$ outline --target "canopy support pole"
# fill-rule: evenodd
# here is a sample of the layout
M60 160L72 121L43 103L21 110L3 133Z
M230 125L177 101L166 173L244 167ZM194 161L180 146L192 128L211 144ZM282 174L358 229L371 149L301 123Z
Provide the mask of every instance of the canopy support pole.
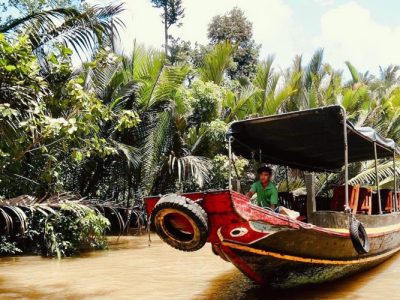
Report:
M288 168L289 167L285 167L285 176L287 186L287 190L288 194L290 192L289 183Z
M344 133L343 131L344 137L344 153L345 173L345 205L344 209L346 213L351 211L349 205L349 196L348 185L349 187L348 180L348 144L347 127L347 123L346 112L343 108L343 127Z
M229 175L228 174L229 179L228 184L228 189L231 190L232 190L232 144L233 138L231 135L228 139L228 151L229 167L228 171Z
M376 183L376 187L378 196L378 200L379 214L382 214L382 209L381 198L379 184L378 166L378 159L377 150L377 146L376 142L374 142L374 146L375 164L375 169Z
M313 224L313 218L314 214L316 211L316 198L315 181L315 177L314 173L307 173L304 175L305 179L306 188L307 196L307 223L312 224Z
M397 213L398 209L397 187L396 166L396 153L394 150L393 155L393 161L394 179L394 198L393 196L394 202L394 211L396 211Z
M327 176L329 176L327 172L325 172L325 193L327 198L329 196L328 189L328 181L329 177Z

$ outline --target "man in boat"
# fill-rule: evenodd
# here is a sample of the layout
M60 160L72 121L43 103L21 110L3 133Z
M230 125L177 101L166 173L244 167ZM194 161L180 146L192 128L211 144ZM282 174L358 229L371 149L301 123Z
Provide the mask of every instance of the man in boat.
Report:
M270 208L274 210L278 208L279 206L278 191L275 185L271 181L272 173L272 169L265 165L260 167L257 171L259 178L259 180L252 184L250 190L246 195L250 198L256 193L257 195L257 205L261 207L266 207Z

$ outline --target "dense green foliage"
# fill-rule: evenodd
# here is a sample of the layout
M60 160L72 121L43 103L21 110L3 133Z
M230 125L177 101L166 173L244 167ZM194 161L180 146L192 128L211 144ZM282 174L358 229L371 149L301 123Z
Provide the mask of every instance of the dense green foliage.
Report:
M76 255L81 251L89 249L102 249L106 247L106 241L104 237L105 231L110 225L107 219L86 206L70 202L63 204L56 209L41 205L29 207L19 207L1 206L0 210L3 215L13 213L19 217L13 220L19 220L18 224L13 224L12 218L6 223L2 232L0 244L0 255L5 255L23 253L30 253L56 257L60 258L66 256Z
M71 50L61 45L56 47L57 55L53 53L47 57L47 64L48 68L46 76L42 76L41 69L26 38L20 38L16 41L9 42L0 34L0 73L3 79L0 94L0 153L1 157L0 168L2 194L13 196L30 191L41 194L56 192L63 188L62 170L67 166L77 166L86 157L102 158L118 153L112 141L103 138L101 128L105 123L109 124L115 133L127 128L131 128L139 122L138 115L131 111L123 109L117 110L112 108L110 103L103 103L92 91L85 89L85 77L73 73L70 60ZM113 56L108 55L97 58L102 61L114 60Z
M44 71L46 71L46 56L52 53L57 44L61 43L65 46L74 50L78 56L82 58L86 57L90 59L95 56L98 49L107 45L113 45L115 37L118 36L118 31L123 25L117 16L122 10L122 5L110 5L105 7L93 6L88 6L81 10L75 7L58 7L45 11L38 10L27 15L23 15L18 18L12 19L0 25L0 32L11 38L17 35L25 35L28 40L33 51L37 57Z

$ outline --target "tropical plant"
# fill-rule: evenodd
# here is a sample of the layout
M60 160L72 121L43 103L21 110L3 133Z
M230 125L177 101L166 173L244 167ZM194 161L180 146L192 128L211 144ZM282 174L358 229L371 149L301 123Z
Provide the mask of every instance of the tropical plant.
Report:
M20 15L26 15L50 9L58 8L63 7L69 7L80 8L82 5L82 1L78 0L53 0L49 1L43 0L35 1L37 0L7 0L0 3L0 8L2 8L3 13L7 13L11 14L4 18L7 20L9 20L16 17L16 11ZM0 22L5 19L0 18ZM11 13L10 8L14 9Z
M91 249L102 249L106 247L105 234L111 223L103 216L87 206L74 202L66 202L63 204L59 204L52 206L40 204L29 206L21 204L18 206L12 206L5 204L0 205L1 218L6 226L2 230L2 238L0 242L0 254L7 255L21 253L34 253L46 256L54 256L59 258L78 254L81 251Z
M76 174L70 178L78 178L71 182L70 188L79 187L78 192L83 195L90 195L107 199L111 198L115 201L124 201L128 205L132 205L134 198L139 199L150 192L161 191L175 186L175 180L182 181L191 176L201 185L205 181L209 163L203 158L195 155L185 146L183 138L188 107L180 95L183 84L189 70L187 65L168 66L164 54L136 46L130 56L124 56L110 61L108 57L114 54L105 52L101 56L102 63L89 64L85 74L85 89L94 91L99 99L113 111L127 113L132 110L140 119L140 123L134 128L124 128L120 131L115 130L116 126L111 122L103 123L99 131L102 138L113 144L119 155L107 160L84 156L80 167L76 169Z
M39 195L58 191L64 188L62 177L69 175L60 171L67 165L72 166L81 163L84 157L92 157L98 159L119 154L112 140L105 140L100 129L104 123L111 123L114 131L118 132L134 126L140 121L134 111L114 110L100 101L93 92L84 89L84 81L82 77L71 72L71 51L63 45L59 46L59 57L52 56L48 59L50 67L51 81L40 76L40 67L36 58L32 54L27 38L21 38L13 44L9 43L1 36L0 58L1 57L0 73L4 79L0 92L0 132L1 140L0 145L1 153L0 186L3 193L9 197L16 196L25 191L34 192ZM54 82L54 78L62 78L63 86ZM11 184L17 176L22 182Z
M210 53L206 54L202 63L198 69L200 75L200 79L205 82L210 81L220 86L223 82L225 77L226 71L232 63L232 57L233 49L229 42L223 42L216 45Z
M33 51L44 60L48 53L48 49L59 43L63 43L68 47L75 50L78 55L87 54L91 55L103 45L113 43L114 38L118 36L118 30L124 25L117 16L123 9L121 4L116 5L109 5L102 7L97 6L87 7L84 11L80 11L75 8L70 7L64 8L56 8L44 11L37 11L20 18L14 19L4 24L0 25L0 32L10 37L23 34L27 36Z

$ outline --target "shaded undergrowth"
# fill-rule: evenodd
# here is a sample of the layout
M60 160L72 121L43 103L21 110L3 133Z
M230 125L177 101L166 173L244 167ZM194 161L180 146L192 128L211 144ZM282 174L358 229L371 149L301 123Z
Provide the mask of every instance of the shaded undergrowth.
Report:
M128 208L120 207L107 203L84 199L80 199L66 194L43 198L37 198L29 196L21 196L13 199L3 200L0 204L0 255L33 254L59 258L78 254L82 251L93 249L104 249L107 245L105 235L117 234L140 233L144 223L144 212L140 206Z

